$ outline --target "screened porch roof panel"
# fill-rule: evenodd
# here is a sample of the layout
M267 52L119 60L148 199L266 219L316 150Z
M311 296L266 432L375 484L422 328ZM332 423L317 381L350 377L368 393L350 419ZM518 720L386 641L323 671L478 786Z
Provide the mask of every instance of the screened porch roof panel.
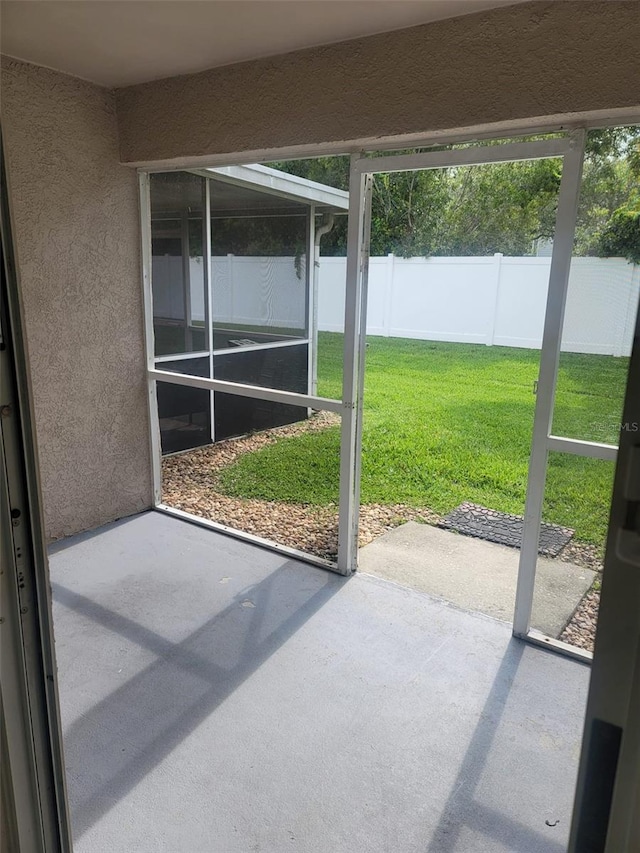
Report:
M330 209L336 212L348 212L349 193L333 187L283 172L279 170L256 164L252 165L220 167L202 170L199 174L203 174L219 183L225 183L246 189L254 199L258 196L263 197L262 205L270 207L287 207L292 202L309 206L313 205L320 210ZM263 196L269 196L268 202Z

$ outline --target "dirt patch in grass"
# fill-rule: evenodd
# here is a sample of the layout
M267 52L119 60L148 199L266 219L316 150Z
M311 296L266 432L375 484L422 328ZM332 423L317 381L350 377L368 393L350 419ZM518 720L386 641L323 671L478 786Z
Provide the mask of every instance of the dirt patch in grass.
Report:
M220 491L219 472L231 465L243 454L253 452L285 438L324 430L339 423L341 419L333 413L320 412L305 421L167 457L162 460L162 500L168 505L193 514L314 555L335 562L338 543L338 505L322 506L231 497ZM362 547L384 533L410 520L437 525L441 516L427 508L418 508L402 504L389 505L371 504L360 507L359 546ZM591 590L582 601L559 639L585 649L592 650L600 591ZM601 550L591 544L571 541L558 558L597 571L602 569Z

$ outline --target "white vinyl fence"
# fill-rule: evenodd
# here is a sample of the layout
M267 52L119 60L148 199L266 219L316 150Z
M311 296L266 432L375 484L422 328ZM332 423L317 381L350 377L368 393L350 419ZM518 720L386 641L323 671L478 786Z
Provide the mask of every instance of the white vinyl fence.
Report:
M371 335L531 348L541 347L550 264L550 257L509 257L498 254L487 257L441 257L404 259L390 256L370 258L367 332ZM565 351L617 355L630 354L640 287L640 268L619 258L607 259L576 257L572 261L562 346ZM212 258L215 322L303 328L305 318L305 270L296 269L294 258L251 258L230 256ZM321 257L319 271L318 327L322 331L343 331L344 317L346 258ZM177 293L170 286L171 274L181 275L179 258L153 257L154 311L178 319L185 307L173 303ZM204 321L204 303L202 259L190 259L191 318Z
M509 257L498 254L491 257L443 257L402 259L392 256L370 258L367 334L382 336L531 348L541 347L551 257ZM563 334L562 349L566 351L616 355L630 355L640 287L640 267L619 258L608 259L577 257L572 260ZM321 258L319 283L319 330L341 331L343 327L345 280L345 258Z

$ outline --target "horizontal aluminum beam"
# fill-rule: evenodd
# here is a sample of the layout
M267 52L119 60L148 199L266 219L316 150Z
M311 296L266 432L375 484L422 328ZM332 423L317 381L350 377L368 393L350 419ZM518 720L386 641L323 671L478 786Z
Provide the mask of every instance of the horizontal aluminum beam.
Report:
M234 395L276 402L319 410L332 411L341 415L345 407L342 401L257 386L200 377L154 369L148 371L148 378L173 384L227 393Z
M377 174L400 171L410 171L461 166L520 161L532 159L545 159L562 156L568 153L571 142L569 138L553 139L519 143L508 143L492 146L476 146L460 149L402 155L393 155L358 159L355 164L355 171L362 174Z
M227 348L214 349L212 352L214 356L257 351L303 345L309 344L309 338L301 338L283 341L275 341L263 343L257 343L253 345L227 347Z
M614 445L574 439L549 435L547 441L547 446L550 451L554 451L568 453L581 456L606 460L615 462L617 458L618 447Z
M522 636L517 634L514 635L523 640L529 644L555 652L586 664L591 664L593 660L593 653L549 636L535 629L530 629L527 634Z
M187 360L199 358L208 358L210 354L208 349L203 351L196 351L188 353L182 353L170 355L156 356L154 360L156 365L167 362Z
M256 351L263 350L303 345L309 343L309 338L297 338L292 340L280 341L273 341L244 346L237 346L215 349L211 352L215 356ZM184 353L159 356L155 358L155 365L169 362L209 357L210 352L207 350L188 353Z

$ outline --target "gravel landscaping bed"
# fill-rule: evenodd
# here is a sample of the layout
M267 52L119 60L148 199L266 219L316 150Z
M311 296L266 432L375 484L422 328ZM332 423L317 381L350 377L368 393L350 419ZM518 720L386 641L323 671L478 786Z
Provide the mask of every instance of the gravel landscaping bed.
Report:
M593 651L600 596L600 590L592 588L584 597L560 636L559 640L589 651Z
M559 638L562 641L589 651L593 651L600 598L600 576L603 568L602 553L601 548L587 543L575 542L570 542L563 550L557 559L564 560L597 572L598 576L591 588L583 598Z
M596 572L601 572L603 567L602 549L597 546L591 544L578 541L570 541L564 548L558 556L558 559L578 565Z
M231 440L164 458L162 463L163 481L163 501L171 506L324 558L335 561L337 550L338 524L338 508L264 501L231 497L223 494L218 486L218 472L232 463L242 454L256 451L282 438L294 436L304 432L316 432L339 423L340 418L332 413L322 412L303 422L273 429L243 438ZM427 510L401 505L373 505L361 506L359 541L361 547L383 533L408 520L436 523L440 516Z
M331 412L320 412L305 421L162 458L162 501L173 507L332 561L336 560L338 533L338 506L323 507L231 497L221 492L218 480L219 472L234 462L242 454L256 451L283 438L323 430L340 422L340 418ZM442 517L426 508L417 508L401 504L393 505L370 504L360 507L359 546L364 546L383 533L409 520L437 525ZM578 647L592 650L600 592L592 589L586 595L559 638ZM571 540L556 559L563 560L600 572L603 567L599 548Z

